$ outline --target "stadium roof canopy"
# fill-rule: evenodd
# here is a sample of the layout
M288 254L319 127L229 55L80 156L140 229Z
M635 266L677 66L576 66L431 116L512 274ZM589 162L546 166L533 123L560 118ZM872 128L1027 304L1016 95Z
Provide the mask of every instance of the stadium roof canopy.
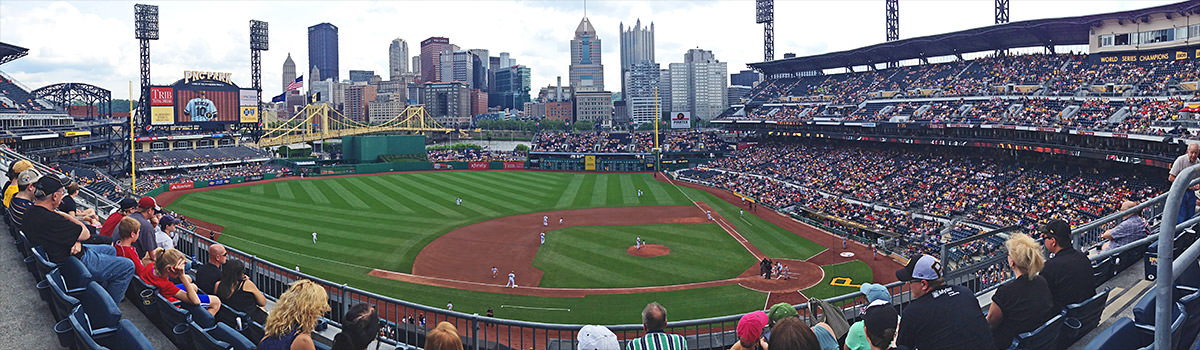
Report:
M6 63L27 55L28 49L6 43L0 42L0 64Z
M799 57L749 64L750 67L768 74L797 72L859 66L913 59L958 55L967 53L1026 47L1052 47L1058 45L1081 45L1088 44L1091 29L1103 20L1147 21L1150 14L1169 13L1186 14L1200 11L1200 1L1188 1L1137 10L1073 17L1032 20L995 25L942 34L898 40L845 51L803 57Z

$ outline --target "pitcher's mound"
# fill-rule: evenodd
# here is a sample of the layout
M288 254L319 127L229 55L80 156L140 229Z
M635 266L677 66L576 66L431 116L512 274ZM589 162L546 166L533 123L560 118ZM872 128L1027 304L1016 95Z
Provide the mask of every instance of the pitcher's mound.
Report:
M655 244L643 244L640 250L635 247L637 246L631 246L626 250L629 254L640 257L652 257L666 255L670 253L670 249L666 246Z

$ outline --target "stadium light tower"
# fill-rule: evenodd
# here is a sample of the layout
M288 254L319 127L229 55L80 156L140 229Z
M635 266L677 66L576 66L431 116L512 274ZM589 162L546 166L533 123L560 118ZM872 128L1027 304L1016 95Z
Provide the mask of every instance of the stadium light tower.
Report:
M262 105L261 98L262 94L261 77L261 51L265 51L269 49L268 38L268 23L264 21L250 20L250 37L252 86L256 90L257 100L255 115L261 121L261 115ZM260 133L261 130L256 122L252 128L256 138Z
M138 114L144 117L149 116L150 61L149 48L149 40L159 40L159 29L158 6L154 5L135 4L135 38L139 40L140 54L140 69L141 73L140 80L140 96ZM131 110L131 119L133 114Z
M773 9L774 0L756 0L756 23L760 23L764 24L764 61L769 61L773 60L774 42L773 26L774 22Z
M898 32L898 0L886 0L885 16L886 36L886 41L891 41L898 40L899 37Z
M1009 0L995 0L995 24L1001 24L1009 22Z

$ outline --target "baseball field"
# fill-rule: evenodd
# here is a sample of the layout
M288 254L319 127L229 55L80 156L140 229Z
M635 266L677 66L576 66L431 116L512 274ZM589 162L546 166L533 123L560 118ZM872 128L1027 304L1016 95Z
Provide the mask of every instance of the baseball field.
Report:
M525 171L453 171L294 179L188 191L167 200L172 211L222 227L219 242L286 267L299 266L304 273L388 296L439 307L453 301L455 311L482 314L490 305L498 317L546 322L615 324L640 322L639 309L651 300L665 304L674 320L719 316L748 311L779 301L797 302L809 297L829 297L855 291L857 287L829 284L833 277L846 277L856 285L879 277L866 263L838 258L831 249L833 240L816 230L796 232L800 226L762 208L756 216L727 192L684 186L650 174L561 173ZM788 262L797 280L767 283L755 275L761 256ZM638 236L665 251L651 254L634 248ZM503 288L511 271L519 288ZM493 279L492 266L501 272Z

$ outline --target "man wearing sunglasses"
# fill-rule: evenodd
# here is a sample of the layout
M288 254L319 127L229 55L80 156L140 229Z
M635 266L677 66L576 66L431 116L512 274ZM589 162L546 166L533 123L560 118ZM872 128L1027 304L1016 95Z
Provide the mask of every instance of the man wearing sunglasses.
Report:
M208 246L208 262L200 267L196 268L196 273L195 284L205 292L215 293L215 283L220 280L221 274L221 267L226 262L227 254L225 247L219 243L214 243Z
M1050 255L1040 275L1046 279L1050 288L1056 310L1071 304L1081 302L1095 295L1095 284L1093 278L1093 271L1088 257L1074 247L1071 238L1071 228L1066 222L1060 219L1055 219L1039 227L1038 231L1043 237L1042 243Z

